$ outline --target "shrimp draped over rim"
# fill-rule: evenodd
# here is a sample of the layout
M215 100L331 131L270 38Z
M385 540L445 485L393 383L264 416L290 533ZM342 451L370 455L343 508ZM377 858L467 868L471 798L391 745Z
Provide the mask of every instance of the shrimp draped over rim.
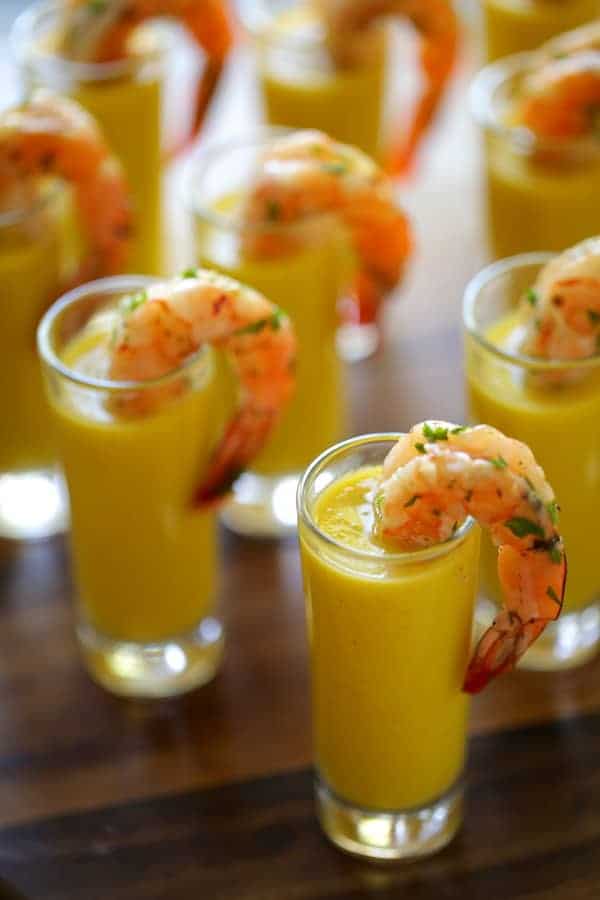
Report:
M469 515L475 518L489 533L498 550L498 573L503 592L503 607L478 643L468 667L463 688L471 694L482 690L491 679L512 668L531 644L560 613L564 596L567 566L563 542L557 529L558 507L552 490L529 448L486 424L467 428L449 423L431 421L414 426L390 451L383 465L383 479L375 501L376 526L381 535L407 550L430 546L450 539Z
M93 118L74 101L58 96L44 89L37 89L21 106L4 111L0 116L0 195L18 195L18 189L38 178L57 177L72 185L76 205L87 241L87 247L78 270L72 281L76 284L101 276L120 273L126 264L131 242L133 223L128 187L122 168L109 148Z
M395 205L392 182L367 155L353 147L334 141L322 132L308 130L295 132L272 141L260 160L244 211L244 223L249 227L244 231L245 253L258 258L278 257L295 248L309 238L301 226L311 227L323 221L323 217L333 214L348 231L358 259L358 272L355 289L361 312L361 321L373 321L383 298L399 284L412 248L412 236L407 216Z
M239 381L239 403L236 411L193 498L193 505L204 506L216 502L230 489L234 481L263 447L293 392L296 342L289 318L258 292L230 278L208 270L194 269L179 278L151 286L144 294L127 299L121 306L121 321L115 337L110 368L110 378L120 381L140 381L158 378L173 371L205 344L225 352ZM168 399L160 385L128 396L120 412L136 415Z

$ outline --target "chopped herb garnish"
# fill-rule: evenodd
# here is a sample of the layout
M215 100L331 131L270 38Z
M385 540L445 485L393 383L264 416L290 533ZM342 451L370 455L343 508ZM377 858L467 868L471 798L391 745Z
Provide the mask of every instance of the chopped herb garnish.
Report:
M507 461L500 455L499 456L488 461L497 469L501 470L507 467L508 465Z
M450 430L450 434L453 435L458 435L468 430L469 426L467 426L461 425L463 426L458 426Z
M146 289L134 294L123 298L120 302L120 309L125 314L129 314L136 310L140 306L148 300L148 295Z
M525 293L525 297L526 301L531 305L529 306L535 307L539 300L539 296L536 290L530 287Z
M545 536L542 527L535 522L525 517L515 517L506 521L504 524L516 537L521 538L531 535L543 538Z
M376 514L381 518L382 512L382 508L384 500L384 491L380 489L375 495L373 502L375 507Z
M560 549L555 544L550 548L549 553L550 557L553 563L558 564L562 563L562 553Z
M559 514L559 506L556 500L553 500L548 503L546 507L551 520L554 525L558 524Z
M182 272L181 277L186 279L191 278L196 278L198 275L198 268L188 268Z
M322 170L330 174L340 176L347 173L348 169L347 165L345 163L337 161L331 162L324 162L322 165Z
M600 323L600 313L592 309L588 309L587 312L588 317L591 323L595 325Z
M273 200L269 200L267 203L266 213L268 222L275 222L280 220L281 214L281 205L277 202Z
M560 605L560 600L558 596L552 586L548 586L546 592L547 596L548 596L555 602L559 605Z
M107 10L108 4L108 0L89 0L88 4L91 11L96 14L100 14Z
M424 444L421 442L415 443L415 448L419 453L424 454L426 453L426 449Z
M413 506L418 499L419 500L421 495L417 494L415 494L404 504L404 508L408 508Z
M273 330L279 330L285 317L285 313L279 308L277 308L271 317L270 324Z
M448 429L440 426L432 427L427 421L423 426L423 433L428 440L433 442L440 441L448 441Z

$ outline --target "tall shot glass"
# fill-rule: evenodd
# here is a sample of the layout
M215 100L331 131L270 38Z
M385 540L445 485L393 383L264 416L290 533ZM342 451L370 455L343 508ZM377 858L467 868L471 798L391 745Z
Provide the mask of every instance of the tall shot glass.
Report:
M552 254L534 253L512 257L487 267L469 283L464 298L465 358L467 402L471 423L487 422L529 445L561 501L561 529L569 555L569 578L561 617L549 626L521 660L520 667L548 670L573 667L589 659L598 649L600 638L600 576L598 568L598 537L593 525L600 503L600 354L580 361L548 360L524 356L518 349L521 324L519 309L524 295L535 282L540 269L552 259ZM481 600L477 615L483 627L488 625L502 594L496 572L495 551L486 535L482 542Z
M113 693L137 697L165 697L185 692L210 680L216 673L222 653L223 627L216 610L217 587L215 513L194 508L191 499L199 478L224 430L224 408L213 350L205 348L169 374L151 381L117 382L108 377L108 349L114 321L110 313L122 298L144 290L153 279L127 276L98 280L72 291L51 307L39 326L38 341L59 453L69 491L72 523L72 552L77 593L75 616L78 641L85 664L93 679ZM145 402L159 391L161 403Z
M377 434L353 438L327 450L307 468L298 489L299 534L311 660L316 799L319 819L327 837L340 848L359 856L385 860L418 857L438 851L452 839L461 824L469 699L461 690L469 657L478 565L479 529L470 518L446 543L418 552L398 552L373 545L357 547L346 538L351 529L336 534L329 513L338 512L360 478L374 477L399 435ZM363 501L348 509L353 521L366 514Z

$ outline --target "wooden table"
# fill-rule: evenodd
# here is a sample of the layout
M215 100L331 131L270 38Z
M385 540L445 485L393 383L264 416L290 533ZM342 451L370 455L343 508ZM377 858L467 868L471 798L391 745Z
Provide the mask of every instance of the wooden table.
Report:
M35 900L333 900L409 897L413 900L550 900L599 900L600 889L600 660L573 673L551 676L521 672L500 680L474 701L468 800L464 830L450 848L431 860L404 866L375 867L347 858L326 843L314 819L311 789L308 678L299 563L295 543L249 542L224 534L222 599L229 625L225 665L214 683L177 703L129 703L114 699L95 687L81 670L71 629L69 607L72 592L67 553L62 539L25 546L0 545L0 877L0 898L22 896ZM421 161L418 178L403 196L418 222L419 253L401 302L387 312L387 346L379 357L350 369L354 431L401 428L429 416L460 420L463 412L459 313L462 287L483 260L476 142L465 111L464 90L473 63L464 61L447 111Z

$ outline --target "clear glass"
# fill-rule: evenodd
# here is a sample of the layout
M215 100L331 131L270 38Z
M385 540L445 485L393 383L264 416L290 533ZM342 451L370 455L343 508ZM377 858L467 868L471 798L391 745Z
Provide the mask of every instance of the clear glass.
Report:
M240 0L239 5L241 18L252 40L257 59L260 89L266 121L271 125L292 128L318 128L338 140L355 146L377 159L385 156L384 148L392 138L387 131L398 127L398 110L402 110L400 128L408 133L410 112L413 104L411 78L394 78L393 61L400 58L394 35L387 26L370 30L364 40L363 63L351 69L341 70L334 67L322 27L308 3L303 0ZM358 305L348 296L341 310L343 321L337 336L339 354L348 362L356 362L371 356L378 348L382 337L375 321L362 321ZM400 91L396 90L396 82L400 82Z
M337 846L355 855L380 859L404 859L437 852L451 840L461 824L469 697L461 691L469 656L478 565L479 530L470 519L447 543L414 553L370 552L345 545L319 527L318 505L325 490L333 490L337 481L366 467L379 466L400 435L378 434L356 437L327 450L305 471L298 490L299 534L311 658L313 727L318 815L326 835Z
M68 518L63 487L57 471L50 415L46 403L39 364L35 350L35 332L41 316L61 290L63 249L59 219L60 199L56 190L49 188L28 206L0 213L0 304L3 312L0 333L0 406L2 413L0 428L0 537L15 539L45 538L64 530Z
M521 660L520 667L551 670L579 665L597 652L600 635L600 575L597 562L600 545L593 523L600 504L600 355L579 361L547 361L524 356L509 348L511 334L518 336L516 314L525 291L533 285L541 268L553 257L548 254L527 254L505 260L483 270L467 287L464 304L466 386L470 421L488 423L529 445L554 489L561 507L560 530L564 537L570 567L563 613L557 622L550 625ZM496 572L496 552L485 536L482 543L481 603L477 613L481 626L487 625L502 595ZM547 375L558 372L571 378L550 384Z
M62 57L52 51L52 38L56 31L62 2L51 0L30 6L16 21L11 37L13 51L19 63L26 87L43 85L78 100L99 122L112 147L123 163L132 192L136 217L134 244L128 271L160 274L169 265L164 252L167 245L163 240L162 191L163 160L167 152L171 152L191 128L190 115L196 101L194 91L202 61L194 57L188 45L175 37L175 33L164 25L139 30L140 37L131 56L123 61L102 63L82 63Z
M578 27L600 16L600 0L563 0L559 2L544 0L481 0L483 19L486 58L491 61L513 54L536 49L551 38L564 32Z
M50 309L39 326L38 341L60 457L69 491L72 523L72 553L77 586L76 627L84 662L93 679L113 693L137 697L166 697L185 692L210 680L218 668L223 648L223 627L216 611L217 587L215 513L193 508L192 499L199 477L224 429L224 414L216 363L211 350L203 350L178 369L157 381L117 382L86 374L68 364L84 354L96 353L98 361L107 357L102 343L111 329L110 310L122 297L145 289L153 280L134 276L99 280L70 292ZM96 327L85 329L92 317ZM145 402L160 397L160 404Z
M486 67L477 76L471 89L471 103L474 116L483 133L485 164L484 186L486 203L489 245L493 258L499 259L530 251L560 251L600 231L600 208L595 199L600 188L600 145L596 140L540 141L528 129L507 125L507 119L524 78L535 61L535 54L521 54Z
M215 145L192 161L186 178L186 197L195 218L197 262L219 270L259 290L291 316L299 343L295 394L271 440L250 470L237 481L231 501L223 507L223 520L232 530L249 535L276 536L296 530L295 494L298 476L311 459L343 435L345 415L343 367L336 353L337 306L354 274L354 257L348 235L331 216L315 216L299 225L271 224L259 232L289 245L279 256L259 258L245 246L258 232L242 224L242 207L261 155L274 136L270 129L256 136Z

